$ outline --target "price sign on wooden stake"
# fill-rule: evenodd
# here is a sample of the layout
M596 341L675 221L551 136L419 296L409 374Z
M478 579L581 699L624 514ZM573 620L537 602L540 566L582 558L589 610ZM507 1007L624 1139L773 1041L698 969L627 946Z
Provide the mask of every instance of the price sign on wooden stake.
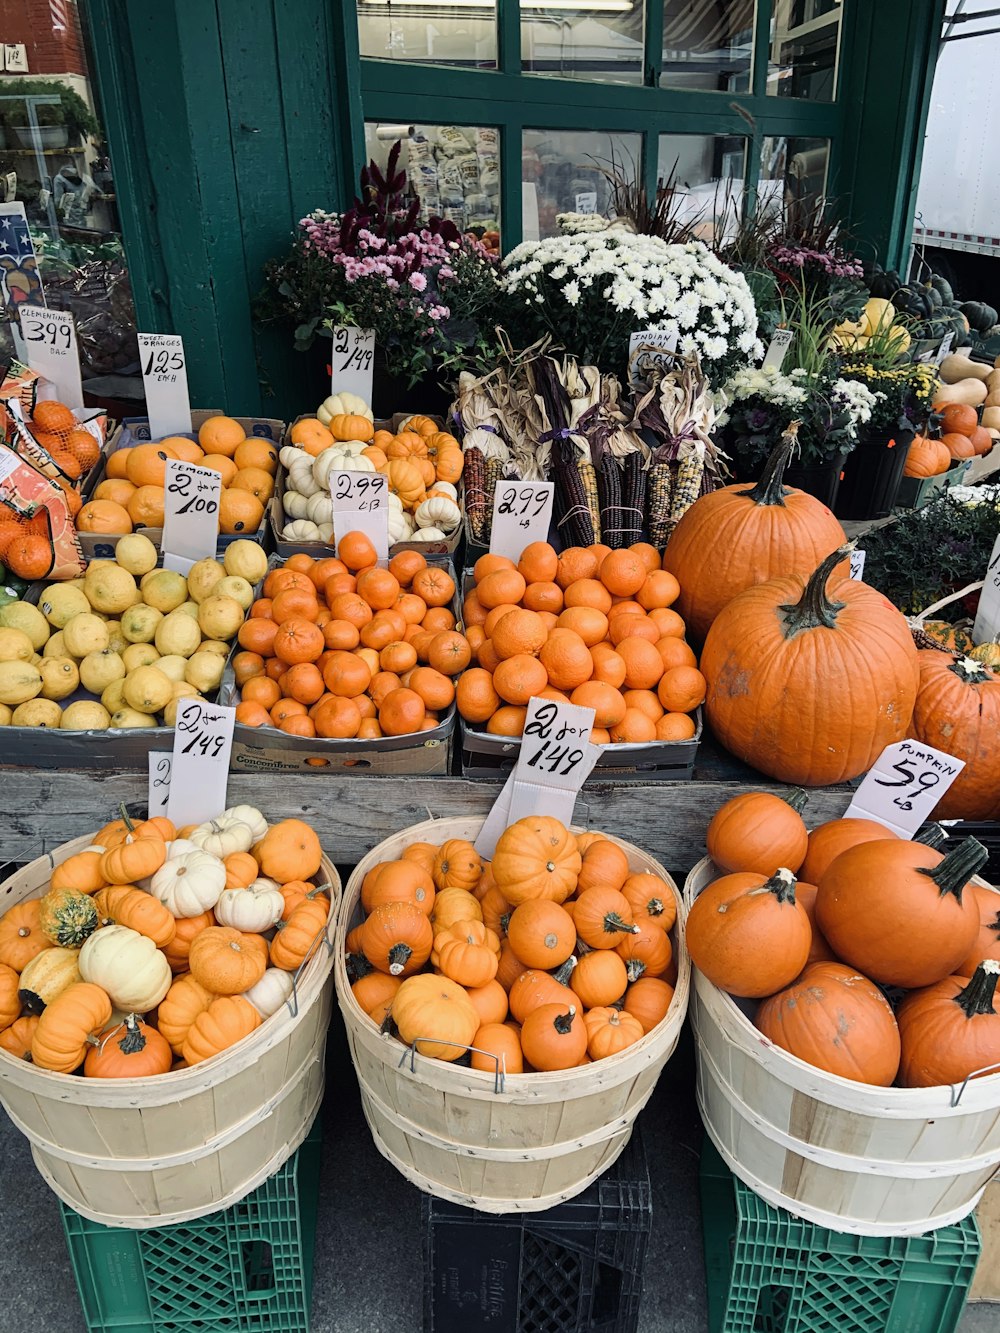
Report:
M186 574L198 560L215 555L219 529L219 514L221 495L221 475L217 472L182 460L168 459L165 472L164 523L162 546L165 567Z
M172 757L169 751L151 751L148 756L148 818L167 814L169 798Z
M654 371L665 373L671 369L674 363L680 328L675 324L671 324L664 329L638 331L630 334L628 350L628 377L630 386L634 388L649 382Z
M177 827L213 818L226 808L229 767L236 709L210 704L201 699L183 698L178 704L173 747L167 815Z
M75 321L71 313L32 305L22 305L19 309L22 336L25 342L29 367L55 385L57 398L69 407L84 407Z
M995 638L1000 632L1000 536L994 544L985 574L973 630L973 637L976 643L984 643Z
M332 328L331 379L331 392L335 394L347 392L355 394L371 405L375 338L374 330L340 325Z
M190 433L192 429L191 413L183 342L180 336L137 333L141 369L151 436L154 441L170 435Z
M934 809L965 766L965 762L933 747L909 739L886 747L857 790L844 817L871 819L883 824L899 836L908 839L930 818Z
M490 542L490 551L517 562L526 546L534 541L547 541L553 508L554 482L500 481L495 486Z
M330 472L330 482L335 540L339 542L350 531L364 532L375 548L379 562L387 562L389 549L388 526L388 478L382 473L343 470Z
M850 578L857 580L863 579L866 556L866 551L862 549L856 549L850 553Z
M791 329L785 328L779 328L775 332L770 342L762 364L762 368L772 367L780 371L786 352L793 339L793 333Z

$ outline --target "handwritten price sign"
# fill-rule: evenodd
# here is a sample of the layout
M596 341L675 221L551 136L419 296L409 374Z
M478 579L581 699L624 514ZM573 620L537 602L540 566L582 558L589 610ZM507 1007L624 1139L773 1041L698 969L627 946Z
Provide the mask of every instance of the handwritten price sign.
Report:
M850 579L859 580L863 579L866 557L866 551L863 549L856 549L850 553Z
M29 367L55 385L58 399L71 407L84 407L75 321L71 313L23 304L20 308L21 333L25 343Z
M331 471L330 482L335 538L338 542L349 531L365 532L374 545L379 561L387 561L389 549L388 528L388 478L382 473L349 471Z
M221 474L181 460L169 459L166 464L163 539L164 567L186 574L197 561L215 554L219 528L219 512L221 492Z
M674 363L679 334L678 326L674 324L665 329L640 331L630 334L628 353L628 375L630 386L634 388L650 383L654 372L664 373L670 370Z
M372 386L375 340L374 331L350 326L335 326L332 330L331 387L333 393L354 393L370 404L372 397Z
M933 747L908 740L886 747L859 787L844 817L873 819L885 825L899 836L908 839L930 818L934 809L965 765L964 761Z
M492 552L517 561L525 547L533 542L547 540L552 514L554 490L554 482L526 482L500 481L495 487L490 546Z
M169 819L177 825L202 822L225 809L230 758L236 709L210 704L200 699L182 699L178 704L167 811Z
M148 818L167 814L169 798L172 760L172 753L164 751L151 751L148 756Z
M189 433L192 427L184 348L182 338L176 335L148 334L139 332L137 336L140 354L141 370L152 439L157 440L173 434Z
M793 330L786 328L779 328L775 332L770 342L762 365L765 369L771 367L780 370L789 346L793 338Z
M988 563L973 630L973 637L976 643L982 643L995 638L1000 631L1000 536L995 543Z

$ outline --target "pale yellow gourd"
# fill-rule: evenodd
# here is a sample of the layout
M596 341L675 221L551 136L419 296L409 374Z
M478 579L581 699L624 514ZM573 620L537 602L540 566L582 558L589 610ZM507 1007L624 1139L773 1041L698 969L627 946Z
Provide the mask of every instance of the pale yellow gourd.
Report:
M958 353L953 353L944 358L939 369L940 379L947 385L956 384L967 378L974 378L989 383L989 379L994 372L989 365L973 361L967 357Z
M983 404L986 400L988 391L985 382L979 379L965 378L956 383L948 385L941 385L935 394L935 403L960 403L975 407Z

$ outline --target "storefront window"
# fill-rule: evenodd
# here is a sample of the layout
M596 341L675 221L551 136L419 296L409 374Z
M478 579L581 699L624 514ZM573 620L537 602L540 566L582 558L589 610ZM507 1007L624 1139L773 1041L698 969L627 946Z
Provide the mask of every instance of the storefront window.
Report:
M803 224L815 215L817 207L825 196L830 147L828 139L769 137L763 139L758 196L769 212L782 215L788 222Z
M755 18L755 0L723 0L719 3L704 4L697 0L665 0L664 6L661 86L667 87L740 93L749 91L752 74L753 37Z
M497 60L497 28L495 0L413 0L357 0L360 53L362 57L484 69L496 68Z
M808 99L814 101L832 102L835 97L841 26L841 0L774 0L771 53L767 89L770 95Z
M138 376L138 365L133 302L121 242L115 185L108 151L97 116L76 3L27 6L17 0L0 0L0 59L0 197L3 237L0 241L0 287L7 312L28 300L72 312L76 320L84 388L97 395L123 393L123 386L107 377ZM15 352L9 320L3 324L4 355Z
M499 161L499 131L494 127L480 127L432 125L406 125L367 121L365 128L367 156L384 169L393 143L401 141L400 168L406 171L410 186L420 199L422 216L436 214L451 220L462 230L474 230L478 234L499 231L500 170Z
M637 134L615 134L528 129L524 131L522 143L522 222L524 240L535 240L558 232L557 216L561 213L594 213L606 215L611 211L612 189L605 172L616 172L628 179L634 178L641 166L641 136Z
M641 83L643 79L644 2L639 0L520 0L522 67L525 73L606 82Z
M746 161L746 140L740 136L660 134L658 144L657 174L659 179L674 186L674 201L672 215L679 221L696 221L698 232L710 241L731 231L738 222L744 189Z

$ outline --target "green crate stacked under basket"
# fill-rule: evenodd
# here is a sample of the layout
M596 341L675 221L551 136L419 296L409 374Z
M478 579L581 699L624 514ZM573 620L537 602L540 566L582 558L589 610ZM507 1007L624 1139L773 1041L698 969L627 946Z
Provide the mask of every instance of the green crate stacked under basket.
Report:
M188 1222L141 1231L107 1227L88 1220L61 1204L63 1222L84 1316L91 1333L308 1333L320 1172L321 1128L318 1116L302 1146L271 1178L230 1209Z
M770 1206L730 1173L708 1139L702 1150L700 1179L710 1333L953 1333L961 1319L980 1253L980 1235L974 1214L956 1224L914 1237L867 1237L835 1232Z

